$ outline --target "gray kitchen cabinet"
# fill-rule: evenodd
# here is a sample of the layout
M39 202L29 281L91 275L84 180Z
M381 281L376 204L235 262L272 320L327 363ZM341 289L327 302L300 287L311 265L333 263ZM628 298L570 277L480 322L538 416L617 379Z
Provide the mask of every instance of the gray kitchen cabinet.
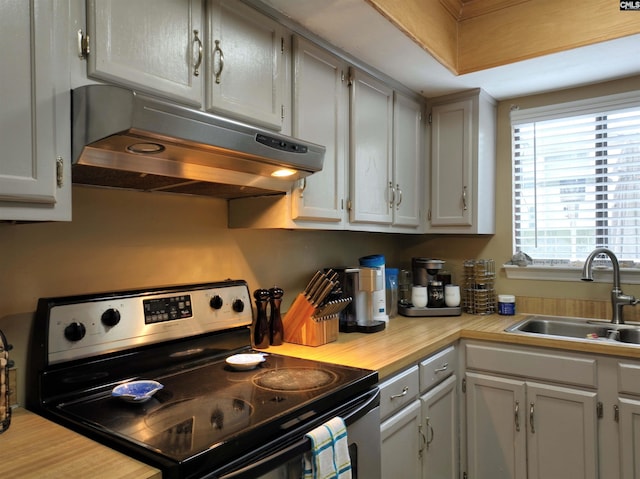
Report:
M90 50L87 56L87 73L89 77L120 84L136 89L182 101L199 107L203 105L203 87L206 76L204 56L207 51L203 19L204 14L202 0L138 0L134 2L126 0L87 0L87 30Z
M344 227L346 216L345 200L348 153L348 88L347 81L348 65L343 60L300 36L295 36L293 40L293 125L292 132L294 136L325 146L326 150L322 171L301 180L291 192L291 219L298 224L307 221L318 222L339 228Z
M122 0L88 0L87 7L89 50L87 57L89 77L122 85L191 104L200 108L278 130L284 129L287 106L287 66L289 43L284 27L263 14L236 0L210 0L205 3L197 0L140 0L133 2Z
M381 444L381 455L382 479L409 478L420 478L422 473L422 445L424 436L422 432L421 421L421 403L418 398L419 390L419 379L418 366L413 366L384 381L380 386Z
M423 104L417 99L394 90L380 80L352 67L339 56L300 36L293 36L293 100L292 135L326 146L323 170L297 182L286 196L236 199L230 201L229 227L349 230L417 233L422 232L424 224L423 204L423 149L424 128L422 116Z
M391 205L393 216L393 225L414 228L418 228L421 224L424 201L423 175L424 155L423 148L424 128L422 120L423 116L423 104L397 91L394 91L393 116L393 171Z
M553 477L591 479L599 477L597 361L586 356L538 351L531 349L466 343L466 404L467 472L470 477L492 479L545 479Z
M419 363L421 400L421 429L424 436L424 442L422 448L422 479L442 479L459 477L460 463L460 441L458 386L458 349L456 345L451 345L423 360Z
M350 194L349 207L351 223L384 224L392 224L393 184L393 142L393 90L381 81L353 67L350 74L351 89L350 94L350 183Z
M442 383L421 396L421 426L425 438L423 447L422 460L422 479L443 479L459 477L459 438L458 415L457 375L452 375Z
M480 89L439 98L430 104L431 146L431 164L429 176L430 196L427 223L427 233L446 233L495 234L496 113L496 102Z
M207 18L209 23L206 55L208 68L206 86L207 110L217 113L227 114L241 118L252 123L258 123L270 128L288 133L290 120L288 108L290 104L286 99L290 92L287 71L290 54L290 36L284 27L272 19L237 0L207 0Z
M67 44L68 18L68 5L46 0L8 0L0 3L0 38L5 48L0 49L0 97L2 104L0 115L0 143L2 147L2 158L0 162L0 220L71 220L70 132L69 87Z
M394 479L400 477L430 479L458 478L459 468L459 434L457 382L457 347L450 346L434 354L383 382L380 386L381 404L381 446L383 479Z
M640 458L638 454L638 446L640 439L640 362L624 361L616 361L616 371L609 370L610 375L618 379L617 391L618 395L614 419L617 423L619 432L618 437L620 467L619 478L624 479L640 479Z

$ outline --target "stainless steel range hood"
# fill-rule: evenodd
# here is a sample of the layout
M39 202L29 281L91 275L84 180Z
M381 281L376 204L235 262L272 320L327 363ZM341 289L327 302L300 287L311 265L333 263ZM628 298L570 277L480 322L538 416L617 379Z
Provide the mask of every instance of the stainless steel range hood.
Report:
M281 194L290 189L292 182L322 169L325 147L295 139L253 126L193 109L126 89L109 85L88 85L72 90L72 177L74 183L102 186L232 198L270 194ZM290 176L277 176L285 172Z

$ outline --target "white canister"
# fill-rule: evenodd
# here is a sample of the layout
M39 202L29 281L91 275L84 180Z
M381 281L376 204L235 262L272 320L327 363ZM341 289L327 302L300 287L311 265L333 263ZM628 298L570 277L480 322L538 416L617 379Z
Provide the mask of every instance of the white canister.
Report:
M411 302L414 307L422 308L427 306L428 300L427 286L419 286L414 285L412 288Z
M460 306L461 300L461 296L460 289L459 285L449 284L444 285L444 300L447 307L456 307Z

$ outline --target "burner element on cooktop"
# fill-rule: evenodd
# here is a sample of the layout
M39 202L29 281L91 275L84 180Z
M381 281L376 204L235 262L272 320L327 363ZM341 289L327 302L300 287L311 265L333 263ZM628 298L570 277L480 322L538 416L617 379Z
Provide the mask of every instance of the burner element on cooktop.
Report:
M260 387L277 391L291 391L298 392L319 389L334 383L337 379L337 375L328 370L313 368L284 368L280 369L267 370L256 375L253 379L254 384Z

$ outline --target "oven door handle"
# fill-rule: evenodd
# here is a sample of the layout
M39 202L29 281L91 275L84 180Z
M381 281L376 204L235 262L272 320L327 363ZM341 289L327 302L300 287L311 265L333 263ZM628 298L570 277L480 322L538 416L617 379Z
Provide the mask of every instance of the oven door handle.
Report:
M311 450L311 440L305 436L288 446L240 468L219 476L214 476L218 479L233 479L252 478L269 471L295 457ZM343 416L344 423L348 426L356 421L379 403L379 390L376 388L367 393L367 397L366 401L360 403L353 409ZM327 420L332 418L328 416Z

